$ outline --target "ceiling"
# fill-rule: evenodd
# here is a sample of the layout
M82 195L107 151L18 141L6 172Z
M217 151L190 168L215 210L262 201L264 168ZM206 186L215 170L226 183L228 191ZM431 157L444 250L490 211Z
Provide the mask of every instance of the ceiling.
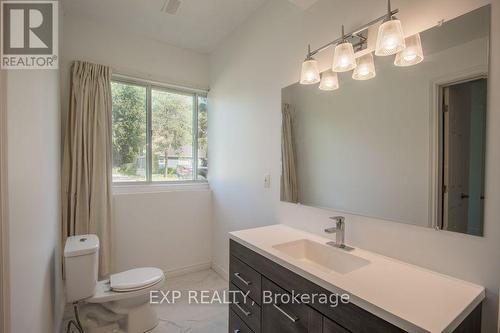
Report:
M268 0L181 0L180 8L174 16L161 10L166 0L63 0L63 7L65 15L72 15L85 18L100 24L109 25L122 30L136 33L145 37L202 53L209 53L230 33L239 25L245 21L258 7Z

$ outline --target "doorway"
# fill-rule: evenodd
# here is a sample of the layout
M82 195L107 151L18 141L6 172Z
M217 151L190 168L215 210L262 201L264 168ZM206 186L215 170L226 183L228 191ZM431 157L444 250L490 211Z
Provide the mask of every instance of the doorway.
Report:
M487 78L477 78L472 80L441 86L442 101L441 110L440 133L441 161L440 165L441 191L441 211L439 224L441 229L481 236L483 232L484 204L484 184L485 162Z

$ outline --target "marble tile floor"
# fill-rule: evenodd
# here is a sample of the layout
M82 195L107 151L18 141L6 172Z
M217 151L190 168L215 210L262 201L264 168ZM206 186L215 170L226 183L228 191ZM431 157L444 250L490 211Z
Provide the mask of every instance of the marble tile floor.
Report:
M228 290L228 282L212 270L206 270L172 278L167 278L164 288L164 292L176 290L181 291L182 297L173 304L164 303L160 305L153 305L156 311L160 320L159 325L150 333L224 333L228 331L228 306L224 304L189 304L188 290L205 291L210 291L210 295L217 291L221 296L223 292Z
M169 291L177 290L181 292L183 297L179 299L173 304L166 303L154 305L156 311L160 320L158 326L148 333L226 333L228 330L228 305L224 304L189 304L188 292L191 290L202 291L209 291L211 296L215 292L221 294L228 290L228 282L213 270L205 270L171 278L168 277L162 289L166 293ZM66 333L66 329L68 320L73 317L72 307L68 305L65 312L61 333Z

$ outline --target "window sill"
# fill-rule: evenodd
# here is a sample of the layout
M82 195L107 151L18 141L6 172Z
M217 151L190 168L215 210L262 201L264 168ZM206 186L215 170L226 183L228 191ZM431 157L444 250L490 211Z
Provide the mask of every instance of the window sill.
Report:
M156 184L143 183L137 184L113 184L112 189L112 195L130 194L151 193L173 192L184 191L193 191L210 190L209 182L199 181L194 181L192 182L162 183Z

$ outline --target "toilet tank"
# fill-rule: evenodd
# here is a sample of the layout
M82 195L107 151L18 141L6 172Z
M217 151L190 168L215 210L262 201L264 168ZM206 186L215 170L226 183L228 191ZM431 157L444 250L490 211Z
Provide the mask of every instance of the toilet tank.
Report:
M99 256L99 238L95 235L90 234L86 235L80 235L67 238L64 250L64 264L66 292L66 299L68 303L71 303L93 296L97 285Z

